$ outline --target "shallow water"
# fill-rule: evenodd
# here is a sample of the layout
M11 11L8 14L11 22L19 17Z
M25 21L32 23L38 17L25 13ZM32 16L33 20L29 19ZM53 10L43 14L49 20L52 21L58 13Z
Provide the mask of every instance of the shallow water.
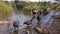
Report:
M11 26L7 27L8 25L7 24L3 25L0 25L0 33L2 34L6 33L7 34L7 32L9 33L14 31L13 24L13 22L15 19L19 21L20 22L19 27L19 31L18 29L19 33L19 34L23 33L24 30L25 32L25 27L26 29L27 25L23 25L24 22L31 19L32 17L33 16L28 16L21 13L19 14L13 14L12 18L9 20L10 25ZM47 15L43 17L42 18L41 23L41 27L44 27L48 25L46 25L49 20L52 19L51 16L52 18L53 14L52 12ZM38 24L36 23L39 22L35 19L37 18L33 19L32 23L33 25L32 24L33 28ZM49 22L50 26L52 23L53 22ZM8 29L10 31L7 31ZM60 13L59 12L59 14L60 14ZM53 20L51 20L51 21L52 21ZM20 32L21 32L22 33L20 33Z

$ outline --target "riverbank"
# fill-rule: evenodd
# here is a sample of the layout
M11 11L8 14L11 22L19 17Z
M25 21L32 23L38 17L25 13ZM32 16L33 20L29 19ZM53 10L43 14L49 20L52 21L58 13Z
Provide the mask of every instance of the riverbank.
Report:
M7 28L8 29L7 27L8 21L0 21L0 34L8 34Z
M0 25L7 24L9 22L7 21L0 21Z

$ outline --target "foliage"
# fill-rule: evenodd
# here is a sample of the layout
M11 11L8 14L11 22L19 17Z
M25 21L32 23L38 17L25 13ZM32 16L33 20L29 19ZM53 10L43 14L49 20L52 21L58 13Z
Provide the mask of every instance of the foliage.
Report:
M30 9L33 8L38 11L42 11L41 10L43 11L45 9L51 8L47 11L51 11L49 10L55 6L53 5L57 5L50 2L51 1L47 2L30 2L20 1L16 4L16 8L23 11L24 12L28 13L32 10Z
M27 14L25 15L30 14L31 8L31 6L26 6L28 7L24 7L23 10L24 14Z
M23 9L26 5L27 7L28 3L23 1L21 1L17 3L16 8L19 9Z
M13 8L11 7L12 6L2 1L0 1L0 19L3 19L1 20L6 19L7 19L11 17L13 12Z

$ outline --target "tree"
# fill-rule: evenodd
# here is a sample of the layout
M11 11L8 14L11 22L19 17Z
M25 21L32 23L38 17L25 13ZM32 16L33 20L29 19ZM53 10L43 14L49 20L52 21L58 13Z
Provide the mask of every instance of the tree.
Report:
M15 4L19 3L18 2L18 0L15 0Z
M24 7L29 5L27 2L23 1L19 1L16 6L17 9L22 10Z

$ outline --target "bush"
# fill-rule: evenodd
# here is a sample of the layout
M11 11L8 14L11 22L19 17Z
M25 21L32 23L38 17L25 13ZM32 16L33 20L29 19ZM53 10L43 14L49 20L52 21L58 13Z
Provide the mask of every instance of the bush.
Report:
M11 7L12 6L2 1L0 1L0 20L3 19L7 19L11 17L13 12L13 8Z
M31 7L29 5L28 7L24 7L23 9L23 13L27 15L28 13L29 15L31 11Z

